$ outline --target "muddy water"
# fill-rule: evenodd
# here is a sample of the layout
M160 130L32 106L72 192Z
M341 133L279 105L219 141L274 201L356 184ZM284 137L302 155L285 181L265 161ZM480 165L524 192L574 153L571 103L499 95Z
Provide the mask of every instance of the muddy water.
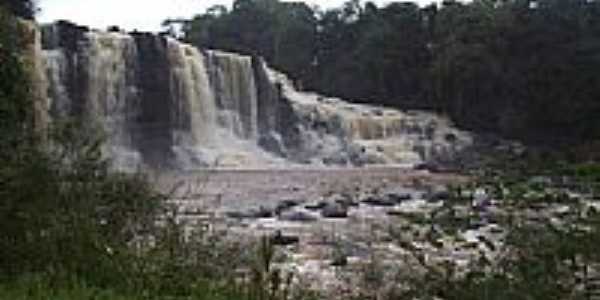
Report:
M331 195L343 193L358 197L365 194L382 193L393 191L424 191L428 186L461 182L467 181L466 177L453 174L432 174L426 171L417 171L412 169L397 167L371 167L363 168L262 169L248 170L215 169L195 172L171 174L163 174L151 177L158 187L176 201L183 201L188 204L215 207L237 208L241 209L259 206L272 206L283 200L299 200L303 202L318 201Z
M322 290L331 290L331 286L341 284L332 272L331 262L333 258L332 254L342 249L351 261L360 262L368 260L374 250L379 258L397 261L406 253L393 242L390 231L391 226L398 222L389 213L390 209L427 211L437 206L421 199L429 186L463 182L468 178L452 174L431 174L425 171L390 167L380 168L241 170L212 170L183 174L163 174L154 178L161 189L171 194L171 202L179 206L182 218L191 221L203 219L225 227L228 232L237 239L255 240L261 236L274 234L277 230L285 235L299 238L299 242L289 247L280 248L288 258L284 265L316 284L314 288ZM230 218L227 213L234 211L243 212L262 207L271 208L285 200L293 200L299 202L298 206L289 209L286 213L300 213L311 217L312 221L292 221L273 216L266 218ZM305 204L323 200L327 202L342 194L349 195L358 205L349 208L347 217L337 219L325 218L317 211L307 210ZM392 207L378 207L358 202L368 195L383 195L391 192L410 193L414 199Z

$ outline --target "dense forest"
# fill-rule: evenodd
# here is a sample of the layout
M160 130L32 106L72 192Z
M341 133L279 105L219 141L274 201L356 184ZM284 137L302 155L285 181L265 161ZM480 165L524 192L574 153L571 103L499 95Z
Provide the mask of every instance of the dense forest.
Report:
M570 145L584 141L588 144L600 137L600 124L596 116L600 113L600 78L596 74L600 66L600 2L584 0L520 0L502 1L478 0L467 3L448 1L423 7L411 2L394 2L382 7L353 0L336 9L323 10L298 2L281 2L277 0L236 0L230 12L225 6L214 6L184 25L184 38L197 46L222 49L265 57L269 63L290 75L299 87L356 101L402 108L432 109L450 116L458 123L467 128L521 139L529 143Z

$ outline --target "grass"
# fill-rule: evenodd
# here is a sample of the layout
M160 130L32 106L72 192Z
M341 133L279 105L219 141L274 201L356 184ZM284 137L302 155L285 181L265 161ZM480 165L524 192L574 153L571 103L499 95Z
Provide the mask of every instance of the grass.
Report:
M108 289L101 289L93 287L80 283L59 287L54 286L41 277L30 277L28 278L23 278L13 283L0 285L0 299L13 300L142 300L142 298L131 296L123 295Z

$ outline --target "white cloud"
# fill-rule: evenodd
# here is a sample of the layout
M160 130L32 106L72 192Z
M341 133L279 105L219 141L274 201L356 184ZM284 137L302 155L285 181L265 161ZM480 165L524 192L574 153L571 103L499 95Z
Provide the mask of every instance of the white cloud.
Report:
M128 30L156 31L160 29L161 22L167 18L188 17L204 12L206 8L216 4L231 6L233 0L38 0L41 12L38 18L41 22L50 22L60 19L66 19L81 25L85 25L95 28L103 29L111 25L116 25ZM318 5L322 7L334 7L342 5L346 0L310 0L306 2L312 5ZM386 4L389 0L373 0L379 5ZM422 2L429 2L429 0L418 0Z

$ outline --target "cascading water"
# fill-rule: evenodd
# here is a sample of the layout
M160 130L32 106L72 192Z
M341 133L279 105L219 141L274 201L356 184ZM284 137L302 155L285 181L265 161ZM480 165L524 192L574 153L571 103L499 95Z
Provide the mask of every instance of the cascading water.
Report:
M362 105L358 105L309 93L298 92L285 76L268 68L261 59L213 50L201 50L164 36L146 33L97 32L63 22L43 27L41 59L46 67L43 75L47 106L52 120L68 117L81 120L91 130L103 130L106 135L105 152L111 157L116 168L129 169L144 167L163 169L192 169L209 166L260 167L276 164L400 164L415 163L440 155L449 155L472 143L469 135L452 127L448 121L428 113L418 112L408 113Z

